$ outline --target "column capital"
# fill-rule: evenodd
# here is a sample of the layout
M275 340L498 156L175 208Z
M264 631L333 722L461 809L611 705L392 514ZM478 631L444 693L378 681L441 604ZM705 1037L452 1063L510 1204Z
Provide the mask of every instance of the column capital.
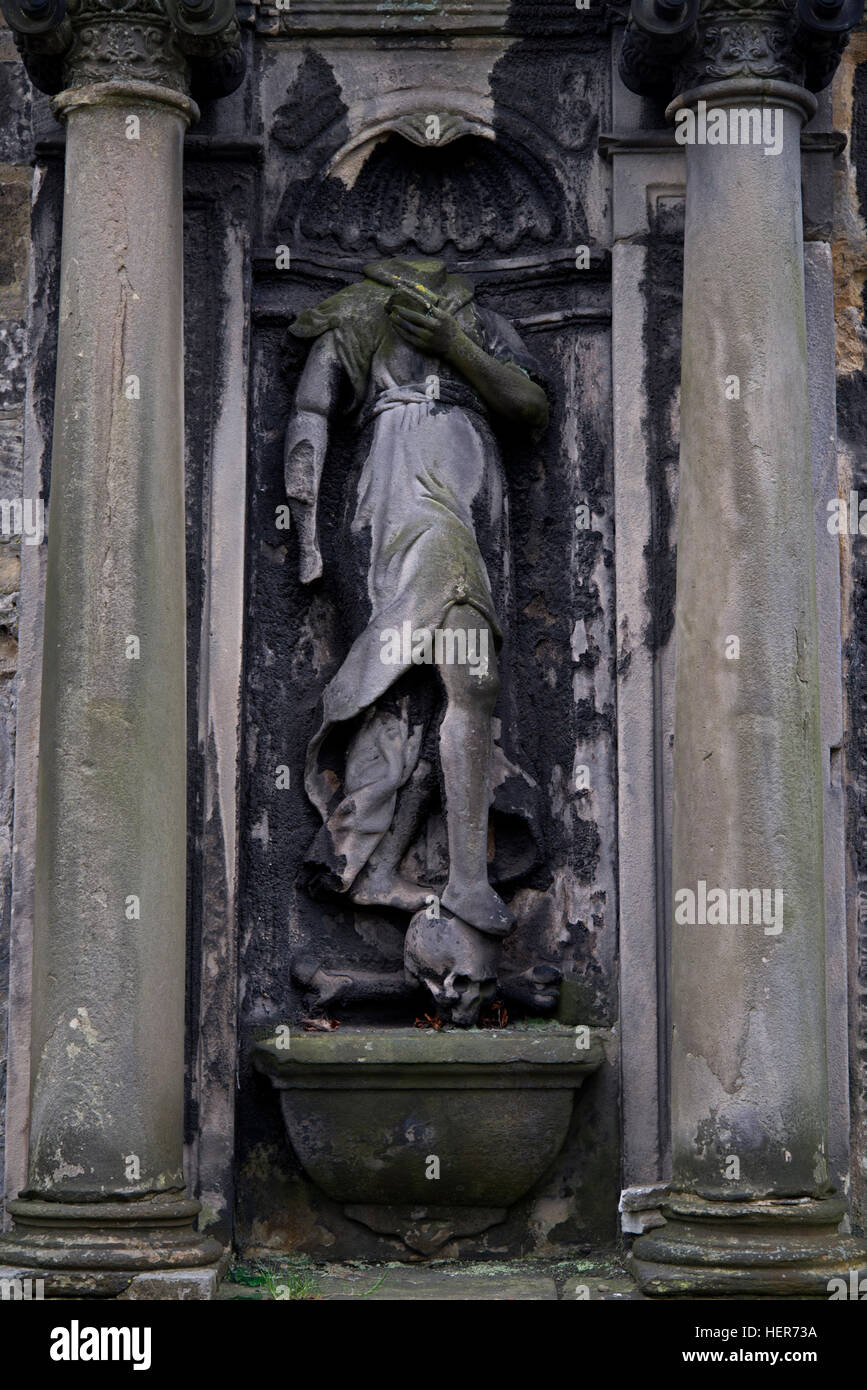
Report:
M633 0L619 60L620 77L633 92L669 99L678 93L729 80L741 80L757 87L766 82L785 83L815 92L830 84L851 31L863 18L864 0Z
M33 84L49 95L97 84L128 82L147 83L201 99L229 95L243 79L245 65L234 0L0 0L0 4Z
M671 101L666 110L666 116L672 118L681 110L694 105L700 101L720 107L757 101L778 107L787 106L794 109L806 123L815 115L817 108L817 98L802 85L774 78L738 75L704 83L682 91Z
M107 81L67 88L54 97L51 103L52 112L58 121L65 121L71 111L83 107L106 106L126 106L144 103L157 103L174 110L189 124L197 120L200 114L196 103L184 92L176 88L150 81L115 78Z

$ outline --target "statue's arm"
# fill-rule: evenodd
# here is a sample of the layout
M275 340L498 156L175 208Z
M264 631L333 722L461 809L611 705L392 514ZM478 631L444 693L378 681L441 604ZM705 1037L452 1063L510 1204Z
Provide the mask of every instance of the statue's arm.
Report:
M452 314L440 308L434 296L429 296L430 301L423 313L397 304L389 312L390 320L402 337L423 353L436 353L463 374L495 415L537 431L545 428L548 418L548 405L545 390L515 363L499 361L469 337Z
M300 550L299 569L302 584L310 583L322 575L322 558L318 543L316 514L319 489L328 446L330 422L337 407L341 370L333 332L327 332L315 340L309 354L297 390L292 413L287 427L284 451L284 482L293 520L298 530Z
M545 391L516 364L500 361L492 356L470 338L462 329L459 328L447 357L451 365L459 370L480 395L492 412L507 420L522 424L533 430L542 430L548 423L548 405Z

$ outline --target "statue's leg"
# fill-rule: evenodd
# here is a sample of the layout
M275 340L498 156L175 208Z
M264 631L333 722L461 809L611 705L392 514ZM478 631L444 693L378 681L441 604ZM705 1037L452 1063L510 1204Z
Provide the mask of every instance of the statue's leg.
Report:
M505 935L514 924L514 918L487 880L488 815L491 797L492 717L499 689L497 660L493 636L481 613L467 604L452 606L443 625L447 632L467 635L463 651L475 654L475 661L453 659L461 653L461 642L444 643L444 659L436 662L445 689L447 706L440 728L440 751L450 866L448 883L441 897L442 904L468 924L490 934Z
M394 817L390 826L353 885L350 896L358 904L396 907L413 912L426 905L432 890L407 879L399 873L399 864L420 830L435 784L434 771L429 761L420 759L409 780L399 792Z

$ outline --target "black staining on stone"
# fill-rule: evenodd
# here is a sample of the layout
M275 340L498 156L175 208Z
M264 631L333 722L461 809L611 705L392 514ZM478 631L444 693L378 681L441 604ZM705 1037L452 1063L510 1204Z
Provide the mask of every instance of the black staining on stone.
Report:
M583 42L590 36L604 36L609 26L608 5L590 4L587 9L577 9L573 0L511 0L505 27L507 33L535 37L576 38Z
M563 427L562 386L556 375L563 361L554 344L550 356L554 393L552 422L531 468L506 454L511 488L516 621L511 628L512 651L503 657L511 663L521 703L523 744L542 787L548 790L555 766L571 774L577 742L589 742L613 733L614 711L609 707L598 709L593 699L574 700L573 676L577 669L594 670L609 654L590 643L576 658L571 650L575 623L596 624L602 615L602 600L594 574L605 543L599 530L580 531L574 543L575 506L586 501L594 513L610 513L614 496L604 496L604 479L610 484L610 442L594 436L594 421L589 412L580 419L588 469L576 481L572 467L557 446ZM575 822L572 831L548 810L546 821L547 866L568 862L581 882L591 883L598 863L599 832L594 822ZM544 354L540 334L533 345ZM545 794L542 804L549 809L549 797Z
M588 793L569 786L578 747L614 747L615 707L600 694L615 663L614 615L606 613L598 575L613 562L613 478L610 405L599 398L600 384L581 375L582 347L598 329L576 324L533 333L531 344L552 384L550 426L532 453L522 458L506 447L506 465L510 481L517 622L512 627L514 647L511 659L529 713L522 732L526 751L542 787L546 821L546 860L530 883L545 892L563 872L591 890L599 872L603 836L590 808ZM564 207L562 243L571 248L589 242L582 194L609 103L607 40L599 39L598 17L566 5L512 5L508 31L524 35L496 63L491 80L496 138L540 138ZM532 317L550 306L560 310L581 302L595 278L608 280L611 264L592 247L593 271L576 271L573 258L557 261L555 242L546 279L532 280L517 273L508 287L510 314ZM608 903L590 931L580 919L563 924L569 935L555 964L588 981L600 1015L609 1020L616 1013L615 984L600 964L598 933L613 925L614 903ZM578 506L589 508L590 525L575 525ZM580 438L578 462L568 456L568 439ZM529 947L516 936L511 952L522 959ZM553 806L566 797L569 813Z
M22 64L0 61L0 159L0 163L27 163L32 156L31 91Z
M187 640L187 782L188 810L185 1069L186 1073L184 1126L186 1142L193 1143L199 1128L199 1097L225 1087L236 1066L234 1056L227 1053L227 1035L234 1025L230 984L225 992L203 987L203 961L234 979L236 942L230 920L221 802L205 803L205 782L209 774L212 789L228 769L219 769L212 731L200 729L199 673L202 669L202 629L211 523L210 462L214 445L214 429L222 411L232 405L223 398L232 365L223 356L223 326L244 307L229 300L224 275L226 262L214 249L225 245L227 235L243 225L255 203L253 172L247 163L202 158L187 162L185 173L184 279L185 359L185 468ZM215 1232L225 1237L232 1199L230 1174L221 1196L225 1205Z
M305 53L296 78L284 104L276 111L270 137L279 145L293 154L308 150L327 133L326 149L339 148L348 135L345 119L347 109L341 97L332 70L323 55L309 48Z
M308 893L311 898L328 902L329 894L339 893L343 874L346 868L346 856L336 854L327 827L323 826L317 835L313 845L307 852L307 856L298 873L296 883Z
M644 635L645 645L654 653L666 645L673 631L676 578L676 547L672 490L677 477L679 442L671 426L676 413L671 409L679 386L683 257L683 205L679 202L667 207L661 200L648 237L647 271L644 287L647 309L646 327L647 353L647 479L651 497L651 535L644 549L649 584L646 593L648 620Z
M512 45L494 66L490 79L494 106L495 145L509 157L532 158L537 168L549 170L546 183L538 188L544 199L527 200L527 190L522 190L526 202L521 213L531 226L534 219L540 228L551 228L542 239L551 251L587 244L587 226L580 191L589 160L595 156L595 141L607 96L598 65L603 53L591 43L580 47L544 39L523 40Z
M270 133L271 141L289 155L294 177L290 178L275 218L275 229L279 239L291 233L295 245L297 240L295 231L299 210L304 207L313 189L339 183L338 179L322 179L322 173L331 158L349 138L347 111L331 68L325 58L318 52L307 50L284 104L277 110Z
M253 342L250 471L248 490L248 567L246 617L245 740L242 791L242 969L248 982L244 1013L254 1012L260 1021L299 1022L303 1003L290 989L289 960L312 936L303 926L322 913L298 894L295 877L318 827L319 819L304 790L305 748L315 726L321 688L334 672L349 641L356 614L337 601L330 586L320 581L306 591L297 579L297 535L277 528L278 509L287 504L283 484L283 432L306 348L279 324L260 325ZM348 447L330 449L323 488L319 530L326 567L331 559L332 527L338 530L355 470ZM340 923L329 946L338 960L353 938L351 911L329 905L328 921ZM278 766L289 768L290 786L281 790L276 784Z
M809 1189L795 1182L788 1186L779 1171L779 1139L770 1133L760 1117L747 1107L739 1107L736 1117L714 1108L697 1126L692 1139L692 1162L690 1166L697 1183L697 1190L709 1199L742 1200L765 1197L772 1192L776 1199L828 1196L831 1190L828 1182L818 1177ZM749 1165L739 1163L739 1155L750 1155ZM788 1133L797 1133L797 1127L793 1123Z
M601 842L598 826L592 821L576 818L573 827L572 849L573 861L578 877L592 884L598 865Z
M851 564L849 583L851 596L844 663L847 710L845 747L847 844L855 882L858 909L855 923L854 962L857 1003L856 1023L852 1031L852 1092L855 1130L863 1134L867 1125L867 915L863 906L867 892L867 539L860 535L849 537ZM851 486L861 499L867 495L867 373L863 370L837 379L837 429L852 464ZM867 222L867 63L860 63L854 73L851 142L851 157L855 168L859 213ZM852 1197L855 1220L863 1225L867 1216L867 1186L860 1175L854 1172ZM867 292L862 290L862 316L867 320Z
M861 63L855 70L853 78L853 101L852 128L850 137L851 159L856 171L856 183L861 218L867 220L867 63Z
M187 919L189 926L186 939L187 1014L185 1032L185 1066L187 1074L184 1135L189 1143L198 1130L193 1081L199 1044L202 942L201 934L208 888L202 860L204 763L199 741L198 673L200 669L207 502L205 487L216 409L215 393L224 374L217 349L221 316L229 308L222 300L217 259L209 253L218 227L212 202L187 196L184 223L185 285L185 398L186 405L185 492L187 552L186 576L188 685L187 696L187 786L188 790Z
M62 225L64 171L62 161L50 157L44 166L43 178L31 211L32 255L34 259L35 298L30 313L29 348L33 363L33 406L43 447L41 459L42 492L47 510L50 499L51 451L53 437L57 331L60 287L60 247L56 229Z
M707 1165L714 1176L721 1177L725 1167L727 1157L734 1149L734 1137L730 1131L724 1136L719 1133L717 1111L712 1109L710 1116L702 1120L696 1130L693 1140L693 1146L696 1160Z
M187 1013L185 1031L185 1067L186 1073L184 1130L186 1143L193 1143L198 1132L199 1099L203 1092L225 1086L227 1059L222 1045L227 1022L224 999L202 990L202 966L206 959L215 967L232 972L229 954L234 948L232 925L229 918L229 887L225 877L225 842L219 805L214 805L207 816L202 805L202 787L209 769L216 784L217 749L212 735L205 750L198 748L195 782L190 782L198 816L187 829L192 843L188 857L188 916L186 980L187 984ZM208 1014L208 1000L214 1016Z
M238 90L244 82L247 66L247 58L243 41L233 46L211 53L206 56L188 55L191 95L200 107L229 96Z
M495 141L444 129L442 142L428 142L420 116L376 143L361 168L344 181L336 170L327 176L322 172L346 138L345 109L327 64L319 55L308 53L286 103L278 112L272 131L272 140L297 156L306 173L289 181L276 221L276 230L326 251L355 253L361 258L412 250L428 254L493 254L558 245L568 229L567 243L587 238L579 201L566 210L550 153L552 139L566 150L592 149L599 126L599 106L592 71L603 59L603 48L581 54L581 63L561 42L553 48L543 40L534 45L535 65L509 52L496 66L493 85L497 107ZM566 34L583 27L580 12L572 10ZM545 120L540 118L540 92L546 96ZM510 101L502 100L508 84Z

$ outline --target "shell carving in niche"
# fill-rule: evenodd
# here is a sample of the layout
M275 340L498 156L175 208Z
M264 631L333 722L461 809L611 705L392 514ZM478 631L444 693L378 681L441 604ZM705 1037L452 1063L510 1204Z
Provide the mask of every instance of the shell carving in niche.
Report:
M351 183L334 172L309 185L298 215L299 239L343 252L392 254L412 247L429 256L452 247L461 252L495 251L503 254L556 241L561 229L560 194L554 179L524 149L475 134L464 134L435 146L425 147L392 130L375 143Z

